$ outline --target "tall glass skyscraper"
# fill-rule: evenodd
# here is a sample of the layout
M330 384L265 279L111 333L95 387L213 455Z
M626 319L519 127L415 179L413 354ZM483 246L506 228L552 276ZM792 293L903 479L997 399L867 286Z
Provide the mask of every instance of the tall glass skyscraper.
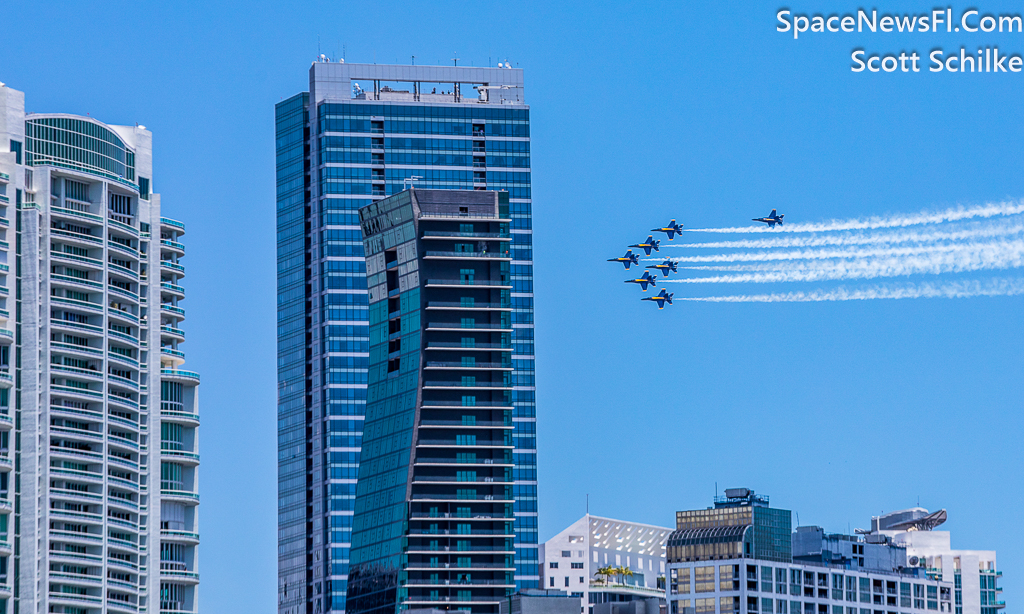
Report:
M183 223L161 216L161 197L152 191L152 134L142 126L109 126L89 117L60 114L24 114L24 94L0 84L0 613L126 614L198 611L198 374L182 369L185 309Z
M280 102L276 109L277 134L279 402L279 613L298 614L345 610L356 486L365 415L370 338L366 272L358 209L409 187L450 190L505 190L509 198L512 353L513 486L515 585L525 588L538 586L536 463L529 109L525 102L521 69L351 64L319 61L310 68L310 90Z

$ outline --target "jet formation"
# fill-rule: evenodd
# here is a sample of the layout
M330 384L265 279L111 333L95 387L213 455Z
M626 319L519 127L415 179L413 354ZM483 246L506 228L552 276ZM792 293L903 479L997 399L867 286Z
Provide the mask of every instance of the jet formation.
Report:
M627 271L633 263L639 266L639 255L634 253L632 247L643 251L648 257L654 252L660 252L660 240L655 240L652 233L643 241L629 246L624 256L617 258L608 259L609 262L621 262ZM648 286L656 287L657 275L645 270L640 277L633 279L628 279L623 283L634 283L641 286L642 291L646 292ZM653 269L664 277L668 277L670 273L678 273L676 262L669 258L658 264L648 265L646 269ZM683 226L672 219L668 224L662 227L651 229L651 232L664 232L670 242L677 235L681 235ZM644 297L640 300L656 302L659 309L663 309L666 304L673 305L673 295L663 288L658 295ZM784 214L778 214L776 209L772 209L771 213L767 216L762 218L752 218L752 221L764 223L771 229L777 224L783 226Z

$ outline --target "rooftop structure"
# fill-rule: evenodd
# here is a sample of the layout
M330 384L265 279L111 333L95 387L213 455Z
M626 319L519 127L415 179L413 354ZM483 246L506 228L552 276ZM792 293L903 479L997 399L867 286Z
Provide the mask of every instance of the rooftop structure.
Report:
M669 535L667 557L669 561L687 561L750 558L788 563L792 559L791 536L791 515L789 511L769 507L768 496L757 495L751 490L742 488L726 490L726 497L716 498L713 507L701 510L678 511L676 515L676 531Z

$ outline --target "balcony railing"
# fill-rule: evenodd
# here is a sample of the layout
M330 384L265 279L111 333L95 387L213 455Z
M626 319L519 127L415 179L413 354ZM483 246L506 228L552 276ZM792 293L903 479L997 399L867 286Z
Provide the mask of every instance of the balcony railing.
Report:
M459 342L447 342L429 341L426 350L435 349L461 349L469 351L478 350L511 350L511 344L491 343L477 343L471 346L464 345Z
M512 369L512 364L503 362L477 362L472 364L468 364L460 362L426 362L426 368L443 368L466 369Z
M421 408L436 407L450 407L471 408L475 407L482 408L506 408L504 407L512 408L513 405L511 401L506 402L498 401L477 401L472 405L465 404L460 401L436 400L422 400Z
M433 212L421 213L420 220L443 219L482 219L493 220L501 222L511 222L511 218L500 218L497 214L489 213L455 213Z
M509 252L479 252L475 251L469 252L445 251L425 251L425 257L461 258L477 258L500 259L511 259Z
M179 377L191 379L198 381L200 380L200 376L198 373L190 371L173 369L161 369L161 375L171 377Z
M427 322L427 330L438 329L452 329L456 330L485 329L503 330L512 331L511 324L496 323L458 322Z
M511 310L511 304L480 302L469 303L429 301L427 304L428 309L430 308L449 309L447 308L456 309L474 310L494 309Z
M509 233L491 233L469 232L440 231L430 230L425 230L422 239L431 239L464 238L493 239L504 239L511 240Z
M491 280L459 279L427 279L427 285L454 285L458 286L463 285L474 286L511 287L511 281Z

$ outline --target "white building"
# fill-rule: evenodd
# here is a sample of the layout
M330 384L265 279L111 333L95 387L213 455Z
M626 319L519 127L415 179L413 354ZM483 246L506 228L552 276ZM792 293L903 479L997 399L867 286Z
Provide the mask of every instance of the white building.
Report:
M24 94L0 84L0 612L84 614L158 612L196 612L197 558L197 374L182 369L183 274L182 223L161 217L160 197L152 192L152 134L141 126L108 126L88 117L59 114L24 114Z
M665 542L672 529L594 516L588 514L543 544L540 555L543 587L564 590L581 599L581 609L589 614L595 604L665 597ZM628 569L630 573L599 575L598 570L608 567Z
M1006 603L998 598L1001 590L997 582L1002 573L996 569L996 551L952 549L950 532L933 530L947 519L945 509L931 514L926 509L919 507L893 512L872 519L872 534L883 535L889 538L893 544L905 548L909 563L925 568L931 577L954 583L955 614L996 614Z

